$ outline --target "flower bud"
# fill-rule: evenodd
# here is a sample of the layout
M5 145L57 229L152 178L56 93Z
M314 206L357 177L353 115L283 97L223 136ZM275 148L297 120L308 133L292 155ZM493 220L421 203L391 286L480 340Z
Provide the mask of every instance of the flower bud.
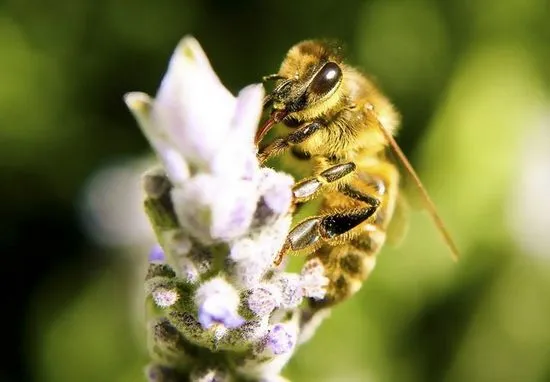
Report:
M240 326L244 323L244 319L236 312L240 303L240 297L236 289L230 284L221 278L214 278L201 285L197 290L195 296L195 302L198 308L198 320L204 329L208 329L216 324L220 324L227 328L235 328Z

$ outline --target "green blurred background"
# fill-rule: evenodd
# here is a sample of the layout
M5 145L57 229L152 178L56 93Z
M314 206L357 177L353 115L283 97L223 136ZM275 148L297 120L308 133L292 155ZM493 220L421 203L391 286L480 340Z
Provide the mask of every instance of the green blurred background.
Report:
M404 122L398 141L414 163L463 252L461 262L453 264L435 229L423 212L412 212L409 233L399 248L384 248L375 271L356 298L338 307L309 343L302 347L284 372L293 381L550 381L550 0L457 0L287 1L127 1L46 1L4 0L0 5L0 250L3 256L1 286L6 304L2 311L4 355L0 381L88 382L109 381L140 382L146 359L139 286L151 237L139 208L139 172L148 162L149 148L121 99L125 92L138 89L154 95L173 49L183 34L197 36L225 84L234 92L276 70L288 47L305 38L337 38L345 44L350 62L372 74L402 113Z

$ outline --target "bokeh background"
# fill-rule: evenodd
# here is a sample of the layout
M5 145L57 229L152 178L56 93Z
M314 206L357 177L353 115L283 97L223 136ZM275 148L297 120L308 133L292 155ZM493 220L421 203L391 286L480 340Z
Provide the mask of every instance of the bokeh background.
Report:
M139 172L151 162L148 146L122 101L123 93L138 89L154 95L172 50L183 35L192 33L199 39L224 83L234 92L276 70L288 47L305 38L337 38L345 44L350 62L370 73L402 112L404 123L398 140L417 168L462 251L462 261L453 265L433 225L423 211L412 211L409 232L400 247L384 249L375 272L356 297L336 309L310 342L301 348L284 373L294 381L550 381L550 2L546 0L449 0L291 1L213 0L145 1L46 1L4 0L0 5L0 233L3 351L0 381L87 382L135 382L143 380L142 369L147 360L139 295L151 234L140 210Z

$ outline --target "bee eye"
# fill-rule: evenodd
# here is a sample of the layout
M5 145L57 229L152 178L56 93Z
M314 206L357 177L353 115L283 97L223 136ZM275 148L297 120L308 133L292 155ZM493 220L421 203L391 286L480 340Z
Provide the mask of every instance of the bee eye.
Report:
M309 86L309 91L319 96L325 95L330 92L339 82L342 76L341 68L334 62L329 62L323 66L323 67L317 74Z

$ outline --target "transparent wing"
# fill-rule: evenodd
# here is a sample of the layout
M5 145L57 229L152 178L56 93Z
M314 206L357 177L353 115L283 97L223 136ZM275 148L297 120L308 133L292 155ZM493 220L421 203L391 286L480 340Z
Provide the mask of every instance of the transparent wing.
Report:
M459 251L453 239L440 216L439 215L435 206L429 195L418 176L416 172L399 146L390 132L385 128L380 120L376 118L378 122L378 127L386 139L393 154L395 155L396 161L400 163L408 176L413 182L423 202L424 207L431 217L434 223L450 250L453 259L457 261L459 257ZM368 112L373 112L372 109Z
M410 215L411 209L406 197L401 192L397 198L395 210L387 231L386 234L386 240L389 245L396 247L400 246L407 234L409 229Z

